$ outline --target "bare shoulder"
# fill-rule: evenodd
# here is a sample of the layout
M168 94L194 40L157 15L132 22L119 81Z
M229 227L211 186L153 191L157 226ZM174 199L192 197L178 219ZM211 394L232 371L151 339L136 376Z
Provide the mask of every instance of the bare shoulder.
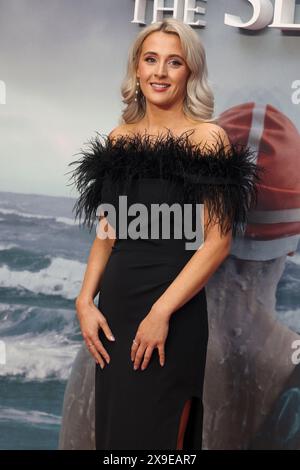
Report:
M197 145L203 145L203 146L216 148L216 146L220 146L223 144L225 147L230 145L230 141L227 132L220 126L216 124L212 123L203 123L197 127L193 139Z
M125 130L126 126L124 125L120 125L111 130L111 131L108 135L109 139L112 140L120 136L123 136L125 134Z
M108 136L111 141L119 137L123 137L129 135L133 132L133 128L131 125L127 124L123 124L116 127L110 132Z

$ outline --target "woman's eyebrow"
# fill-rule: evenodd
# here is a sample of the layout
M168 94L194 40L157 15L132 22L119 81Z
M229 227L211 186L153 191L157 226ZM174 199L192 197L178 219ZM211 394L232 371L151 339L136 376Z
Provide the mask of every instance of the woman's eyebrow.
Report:
M178 57L182 59L183 61L184 59L178 54L171 54L167 56L170 57ZM157 53L153 51L148 51L144 53L143 56L147 55L148 54L152 54L157 55Z

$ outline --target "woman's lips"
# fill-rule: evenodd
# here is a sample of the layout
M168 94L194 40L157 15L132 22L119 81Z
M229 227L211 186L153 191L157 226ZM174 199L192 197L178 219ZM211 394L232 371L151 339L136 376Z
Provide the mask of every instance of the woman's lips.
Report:
M150 84L151 88L155 91L159 92L163 92L169 89L170 87L170 85L166 86L161 86L157 85L157 86L154 84Z

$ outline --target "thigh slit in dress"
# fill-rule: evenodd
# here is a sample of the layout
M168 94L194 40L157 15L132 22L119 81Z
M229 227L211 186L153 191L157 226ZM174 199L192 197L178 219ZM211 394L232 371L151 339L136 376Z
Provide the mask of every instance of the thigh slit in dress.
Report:
M101 368L99 364L95 365L95 412L96 450L176 450L180 421L187 400L192 400L184 437L183 449L198 450L202 449L203 404L202 399L208 336L208 317L206 295L204 286L188 301L171 315L168 334L165 344L165 365L160 366L158 350L154 349L149 363L145 370L134 370L130 355L132 343L139 325L149 312L152 306L166 290L204 241L203 222L203 204L207 203L209 214L216 216L222 230L231 227L233 236L245 225L247 211L256 196L256 184L259 180L258 168L248 147L231 144L229 154L220 141L219 147L205 152L192 146L185 132L177 137L170 132L166 137L158 136L153 143L137 134L130 136L122 136L113 142L106 138L104 145L99 138L92 140L90 148L82 150L82 158L72 163L78 164L73 176L80 195L74 208L77 217L84 218L84 224L91 227L95 217L100 215L103 204L111 204L116 210L116 219L110 218L106 212L108 222L115 228L116 240L101 279L98 306L106 318L116 340L109 341L101 329L98 336L110 356L110 363ZM201 236L193 249L186 248L190 239L185 236L183 226L181 239L175 236L175 218L170 216L170 237L164 238L161 231L162 220L151 214L152 204L177 204L183 208L183 203L191 204L193 209L193 229L197 228L196 217L200 218ZM121 227L118 219L120 211L119 195L127 195L127 206L139 203L150 209L147 216L140 217L139 229L145 228L149 238L120 237ZM160 222L159 237L151 237L151 225ZM139 213L126 219L126 230Z

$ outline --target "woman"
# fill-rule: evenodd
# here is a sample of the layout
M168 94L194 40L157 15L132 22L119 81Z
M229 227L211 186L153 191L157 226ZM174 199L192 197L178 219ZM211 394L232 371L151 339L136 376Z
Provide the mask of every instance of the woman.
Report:
M122 87L125 108L121 125L110 133L103 145L98 138L91 140L90 148L82 150L82 158L71 164L78 164L73 176L80 195L74 207L77 216L90 228L96 214L99 218L97 235L91 249L81 290L76 300L76 308L84 340L96 362L95 380L96 449L114 450L119 449L201 449L203 414L202 395L208 335L208 326L205 284L229 253L231 239L245 223L248 210L256 198L256 185L259 180L257 165L250 161L250 150L231 145L224 130L213 122L213 94L208 84L206 58L202 43L192 28L177 20L168 18L145 28L137 37L129 52L127 76ZM168 237L160 230L158 236L145 236L162 220L146 213L137 222L131 219L136 203L152 209L155 204L165 204L169 208L175 204L187 211L179 224L169 217ZM189 249L186 220L196 226L196 243ZM120 196L126 197L131 210L124 215ZM94 298L99 293L98 309L94 303ZM181 227L181 237L173 232ZM143 231L142 236L137 229L138 224ZM111 207L116 213L108 214ZM124 237L124 222L127 231Z

